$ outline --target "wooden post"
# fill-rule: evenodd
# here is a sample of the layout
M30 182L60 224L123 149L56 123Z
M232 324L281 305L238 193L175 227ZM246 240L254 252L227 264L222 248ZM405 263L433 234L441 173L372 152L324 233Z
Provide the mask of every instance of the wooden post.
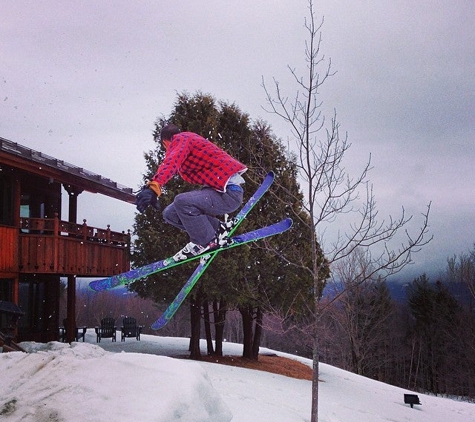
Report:
M59 218L58 213L54 213L53 232L54 241L53 262L53 270L56 274L58 272L59 258L59 236L60 238Z
M87 220L85 219L83 219L82 232L84 242L86 240L87 240L88 229L87 224Z
M21 232L20 227L20 219L21 197L21 185L20 178L16 172L14 172L13 193L13 223L14 227L18 228L18 231ZM19 299L20 295L19 293L20 287L19 282L20 280L19 273L16 273L13 279L12 292L12 302L17 305L19 305ZM15 271L17 271L19 261L19 257L17 253L15 253ZM19 246L20 238L17 234L17 244L14 246L18 252L20 250ZM18 335L18 326L16 326L14 334L16 339Z
M76 277L73 275L68 275L67 292L67 324L66 329L67 337L66 341L69 343L75 341L76 331L75 333L76 325L75 317L76 315Z
M67 342L71 342L75 340L76 331L75 333L76 323L75 319L76 311L76 279L74 275L68 275L67 300ZM63 185L69 196L69 212L68 221L71 223L76 223L77 219L77 196L84 190L70 185Z

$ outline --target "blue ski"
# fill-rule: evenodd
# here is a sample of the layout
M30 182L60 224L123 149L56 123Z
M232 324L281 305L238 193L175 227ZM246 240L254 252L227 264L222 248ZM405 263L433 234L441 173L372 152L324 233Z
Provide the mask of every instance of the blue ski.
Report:
M288 230L292 225L292 220L288 218L272 225L263 227L254 231L233 237L234 243L227 247L216 250L207 255L203 255L200 264L192 275L166 310L159 319L154 322L151 326L152 329L157 330L162 328L169 322L195 285L206 269L217 254L221 251L252 242L268 237L282 233Z
M170 258L152 263L146 265L129 271L106 278L90 282L89 287L96 291L102 291L107 290L139 280L153 274L193 260L201 256L188 259L176 262ZM265 194L272 184L275 176L273 172L269 172L262 183L236 216L234 219L234 225L230 234L231 236L245 218L261 198ZM213 252L218 252L222 249L218 249Z

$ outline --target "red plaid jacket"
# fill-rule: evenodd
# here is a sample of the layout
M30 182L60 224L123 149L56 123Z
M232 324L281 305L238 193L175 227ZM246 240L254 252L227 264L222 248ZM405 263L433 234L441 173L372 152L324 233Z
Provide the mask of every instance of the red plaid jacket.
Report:
M206 185L224 193L228 181L231 176L237 173L242 173L246 171L247 167L232 157L210 141L192 132L181 132L173 137L167 150L163 161L158 168L153 178L160 186L164 185L177 173L186 181L193 184Z

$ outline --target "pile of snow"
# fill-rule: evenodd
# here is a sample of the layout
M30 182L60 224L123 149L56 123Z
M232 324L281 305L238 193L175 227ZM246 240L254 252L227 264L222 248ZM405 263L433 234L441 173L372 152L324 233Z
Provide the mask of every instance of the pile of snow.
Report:
M47 344L21 343L29 353L8 353L1 356L1 371L3 380L0 389L0 414L6 420L59 421L158 421L162 422L181 421L230 421L232 416L228 408L212 386L203 367L195 362L175 359L169 357L132 353L110 353L95 345L74 342L71 346L62 343L52 342Z
M177 359L169 356L187 355L189 339L143 336L140 342L133 339L114 343L107 339L96 345L93 330L86 334L86 343L65 344L54 342L46 344L22 343L31 353L12 352L0 355L0 419L7 421L54 421L83 422L130 421L247 422L251 421L304 422L310 420L311 382L248 369ZM475 419L475 404L418 394L423 405L411 408L403 403L403 394L409 391L378 382L323 364L320 371L320 422L370 422L393 421L424 422L467 422ZM226 343L224 353L240 355L242 346ZM312 365L308 360L277 352L275 353ZM261 352L274 352L264 348Z

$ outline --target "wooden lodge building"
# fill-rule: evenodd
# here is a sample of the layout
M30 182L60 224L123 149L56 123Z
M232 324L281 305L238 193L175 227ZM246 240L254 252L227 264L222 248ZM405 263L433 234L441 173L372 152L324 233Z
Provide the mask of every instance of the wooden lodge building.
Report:
M77 207L79 195L85 191L105 195L119 200L133 203L135 199L132 190L101 176L0 137L0 301L9 302L18 306L24 314L19 320L15 331L17 341L47 342L59 339L59 327L63 325L63 321L59 321L61 278L67 279L67 309L66 332L68 341L73 341L75 334L75 305L76 277L104 277L130 270L130 233L114 232L107 228L89 227L85 221L77 222ZM68 220L64 222L61 195L63 186L69 198ZM0 314L0 332L7 326L7 316Z

